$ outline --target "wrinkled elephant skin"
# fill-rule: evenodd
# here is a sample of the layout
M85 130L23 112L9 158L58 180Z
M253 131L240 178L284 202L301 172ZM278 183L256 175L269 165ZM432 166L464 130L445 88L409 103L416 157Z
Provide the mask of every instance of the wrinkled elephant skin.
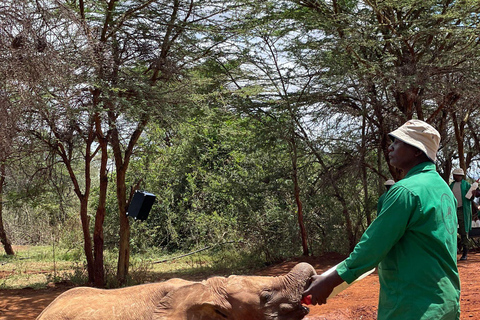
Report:
M201 282L193 282L180 279L173 279L160 283L154 283L123 288L106 290L84 287L75 288L67 291L58 297L38 316L37 320L115 320L226 320L301 320L308 312L308 308L301 305L302 294L311 276L315 274L314 268L306 263L298 263L287 275L276 277L247 276L213 277Z

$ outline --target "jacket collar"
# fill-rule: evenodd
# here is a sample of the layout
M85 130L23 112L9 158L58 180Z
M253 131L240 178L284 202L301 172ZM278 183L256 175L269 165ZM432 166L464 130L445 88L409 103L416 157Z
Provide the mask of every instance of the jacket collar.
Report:
M421 172L426 171L436 170L436 168L435 164L429 161L427 161L417 165L411 169L409 171L405 177L406 178Z

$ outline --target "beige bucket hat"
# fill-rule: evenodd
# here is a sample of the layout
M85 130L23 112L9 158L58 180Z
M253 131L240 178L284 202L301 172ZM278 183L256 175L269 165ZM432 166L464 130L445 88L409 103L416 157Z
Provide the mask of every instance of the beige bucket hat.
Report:
M455 168L452 173L454 175L459 175L463 176L464 174L464 173L463 169L459 168Z
M430 160L435 161L436 159L436 154L438 150L440 141L440 135L438 131L426 122L417 119L413 119L408 121L397 129L388 134L389 136L402 141L417 148L425 153Z
M395 181L391 179L390 179L386 181L385 181L384 185L386 186L390 186L395 184Z

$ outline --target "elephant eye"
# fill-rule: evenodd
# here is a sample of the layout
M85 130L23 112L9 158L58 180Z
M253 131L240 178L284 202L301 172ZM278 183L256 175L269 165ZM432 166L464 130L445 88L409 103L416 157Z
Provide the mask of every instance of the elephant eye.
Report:
M262 291L262 292L260 296L262 302L264 302L264 303L269 301L270 300L271 300L273 294L271 290L266 290Z

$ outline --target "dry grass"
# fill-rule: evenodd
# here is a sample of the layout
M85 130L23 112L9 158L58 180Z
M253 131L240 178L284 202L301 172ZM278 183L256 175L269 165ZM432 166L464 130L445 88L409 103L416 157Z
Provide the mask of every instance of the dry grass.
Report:
M15 256L0 255L0 289L41 288L59 282L68 282L74 285L84 285L87 281L87 276L85 268L84 256L78 248L77 251L55 248L55 256L52 246L14 246ZM140 255L132 255L130 261L129 280L127 284L131 285L149 282L160 281L174 277L181 277L186 279L197 280L213 275L228 275L234 270L238 272L251 266L251 261L243 261L233 253L229 252L219 257L202 253L180 258L176 258L179 254L172 256L163 255L156 252ZM107 287L116 287L116 264L117 254L113 252L105 252L105 267ZM227 261L234 261L240 265L232 265ZM155 262L168 260L161 263Z
M18 288L32 287L34 288L45 285L50 282L69 277L72 273L76 262L59 260L54 260L48 255L52 248L46 247L14 246L15 256L11 257L4 255L0 257L0 288L9 288L13 289Z

